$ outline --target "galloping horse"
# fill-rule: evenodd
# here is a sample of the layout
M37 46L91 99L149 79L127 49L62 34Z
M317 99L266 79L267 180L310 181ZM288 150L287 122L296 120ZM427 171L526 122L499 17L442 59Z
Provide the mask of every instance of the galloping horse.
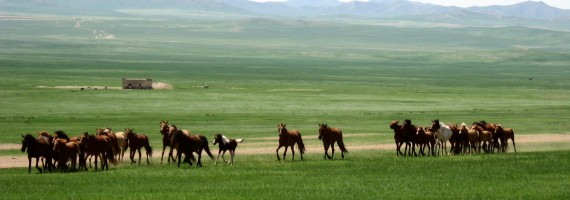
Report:
M514 132L512 128L503 128L502 125L497 125L495 130L494 134L501 135L502 146L502 152L506 152L508 145L508 139L511 139L515 153L516 153L516 146L514 138Z
M67 166L67 162L71 160L70 169L74 170L76 168L78 153L79 155L79 144L75 142L67 141L66 139L60 138L55 138L54 143L53 151L57 156L58 158L59 168L64 170L68 169Z
M280 161L279 152L278 152L280 148L284 146L285 147L285 151L283 153L283 159L285 162L286 153L288 148L291 147L292 155L292 161L294 161L294 157L295 153L294 149L294 145L297 144L299 150L301 155L301 160L303 160L303 155L305 151L305 147L302 138L301 133L297 130L287 130L286 125L287 124L282 123L278 124L279 144L276 150L276 154L278 161Z
M391 122L389 127L394 130L394 138L396 146L396 156L403 155L400 149L404 142L404 138L403 134L402 125L398 125L399 121L400 120L396 120Z
M110 135L114 135L116 139L119 150L119 152L116 152L116 159L120 161L122 161L124 157L124 154L126 150L128 147L126 141L126 134L123 132L117 132L113 133L111 128L106 128L101 131L105 134Z
M139 156L139 160L138 163L140 166L141 158L141 148L145 148L146 153L147 157L147 164L151 165L150 164L149 157L152 157L152 149L149 143L148 137L144 134L137 134L133 132L133 129L128 129L128 127L125 131L127 138L127 142L130 149L130 153L129 157L131 160L131 165L137 162L133 160L136 152L138 152Z
M161 160L161 164L163 161L164 153L167 146L170 147L170 152L167 159L169 163L171 158L172 158L174 162L175 160L172 155L172 151L173 147L171 145L172 135L170 130L170 126L168 125L168 121L161 121L160 126L160 133L162 134L163 138L162 137L163 146Z
M405 157L407 153L410 157L412 155L412 151L414 156L417 156L415 149L415 148L417 141L416 132L417 134L417 128L412 124L411 120L407 119L405 119L402 128L404 141L406 145L405 148L404 155Z
M191 167L192 165L191 160L194 160L193 152L197 152L198 156L197 166L202 167L201 159L202 155L201 154L204 149L209 156L213 161L213 155L212 155L208 146L208 142L206 137L202 135L189 135L185 134L182 130L175 130L170 134L173 134L172 138L172 142L176 142L178 165L180 168L181 159L181 155L184 153L186 157L184 162L187 162Z
M334 152L335 150L334 145L335 141L338 145L341 151L341 157L344 158L344 153L348 151L345 146L343 142L343 138L341 129L329 127L327 124L319 124L319 134L318 139L323 141L324 149L325 149L324 158L332 159L334 156ZM332 153L330 157L328 154L328 148L331 147L332 149Z
M230 152L231 159L226 163L229 164L233 165L233 162L235 154L235 150L238 144L236 143L240 143L244 141L244 139L231 139L233 138L228 139L228 138L221 134L216 134L216 135L214 139L213 145L219 144L219 151L215 163L216 166L221 153L224 162L226 162L224 156L225 153L228 149Z
M417 129L417 136L419 147L419 153L423 156L425 156L425 148L427 145L428 149L428 155L431 153L432 156L435 156L435 141L436 143L435 134L428 128L423 128L422 126L418 126Z
M485 153L489 153L493 151L493 149L492 145L494 144L493 139L493 133L486 130L484 130L478 122L474 122L471 127L469 131L470 132L475 132L479 135L478 139L479 143L478 146L479 152L480 154L482 148Z
M433 120L432 121L432 125L431 130L433 130L436 134L438 145L440 145L440 148L438 148L438 155L442 154L447 155L448 155L447 148L446 149L447 143L447 142L451 137L453 133L449 126L448 126L441 122L437 119ZM440 152L444 150L444 153Z
M81 134L80 141L83 146L84 145L85 158L83 160L84 162L86 157L91 156L95 156L95 170L97 170L97 166L98 158L101 157L101 170L105 170L105 167L108 171L108 161L111 161L112 164L116 165L116 159L114 158L114 154L111 140L107 136L101 135L90 135L86 132Z
M466 132L467 138L466 142L466 146L469 147L469 154L472 154L474 150L476 152L477 152L479 148L479 134L477 131L473 130L470 128L468 129L466 124L463 122L461 125L460 133L461 132Z
M40 173L42 173L42 169L37 165L41 157L45 158L45 164L42 160L43 169L44 172L47 168L51 172L51 161L52 157L51 152L51 142L50 144L51 139L47 137L41 136L34 138L31 134L22 135L23 140L22 141L22 146L21 151L24 152L27 150L28 160L29 163L28 172L31 173L31 166L32 158L36 158L36 167Z
M110 131L105 132L106 129L96 129L96 134L99 135L106 136L110 139L112 148L114 153L114 155L121 153L121 148L119 147L119 143L118 143L116 135L109 130Z

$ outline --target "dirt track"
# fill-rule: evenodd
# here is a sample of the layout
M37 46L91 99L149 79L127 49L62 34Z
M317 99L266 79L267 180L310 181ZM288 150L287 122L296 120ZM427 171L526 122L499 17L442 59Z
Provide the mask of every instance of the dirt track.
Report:
M558 146L556 150L570 150L570 134L537 134L535 135L520 135L516 137L517 150L520 152L554 150L547 145L542 146L539 144L555 143L564 144ZM257 142L250 145L241 145L244 147L237 149L236 153L237 155L242 154L252 155L261 154L274 154L277 143L277 137L268 137L266 138L256 138L255 140L264 142ZM19 156L0 156L0 168L26 167L28 163L26 155L23 153ZM394 144L390 143L384 143L386 144L363 145L353 145L347 144L347 148L351 151L368 150L394 150ZM21 144L0 144L0 150L18 150L21 148ZM312 145L306 147L307 153L322 153L323 150L321 145ZM153 155L154 160L160 159L161 154L161 148L155 148ZM358 137L367 135L369 134L350 134L346 137ZM269 141L274 141L275 145L271 146L266 145ZM217 154L217 147L211 147L214 154ZM524 147L532 147L526 149ZM33 159L33 166L35 162Z

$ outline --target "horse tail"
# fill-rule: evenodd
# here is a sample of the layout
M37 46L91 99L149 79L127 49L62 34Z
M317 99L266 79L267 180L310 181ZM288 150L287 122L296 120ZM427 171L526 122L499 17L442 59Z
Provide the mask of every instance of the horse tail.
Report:
M345 146L344 141L343 143L342 131L340 131L340 137L338 141L337 142L338 145L342 152L348 152L348 151Z
M116 137L112 139L111 138L112 146L113 150L116 151L116 154L120 154L121 148L119 147L117 138Z
M211 159L213 160L214 159L212 153L210 151L208 144L207 138L204 136L200 135L200 138L202 142L203 148Z
M240 138L242 139L236 139L234 140L238 143L240 143L244 142L244 138Z
M152 157L152 153L154 152L152 152L152 148L149 144L148 139L147 137L147 141L144 147L147 154L147 156Z
M304 154L305 150L305 146L303 142L301 134L299 132L299 139L297 143L299 150L301 154Z
M112 163L112 164L116 166L117 164L117 160L115 159L115 155L112 147L110 148L108 148L106 153L107 155L107 160Z

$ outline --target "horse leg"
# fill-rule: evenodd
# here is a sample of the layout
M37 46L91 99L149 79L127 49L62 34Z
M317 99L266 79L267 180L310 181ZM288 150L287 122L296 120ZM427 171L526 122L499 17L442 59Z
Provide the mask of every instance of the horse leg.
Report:
M215 166L216 166L219 159L220 155L222 151L220 148L219 151L215 161Z
M331 157L328 159L333 159L334 157L334 141L331 145Z
M198 167L202 167L201 158L202 154L202 150L201 150L197 152L198 156L198 160L197 165Z
M137 150L139 157L138 163L140 166L141 162L141 148L137 149Z
M278 152L281 147L283 146L281 145L279 145L276 150L276 155L279 162L281 160Z
M284 162L286 159L285 160L287 149L288 151L288 146L285 146L285 149L283 154L283 158Z
M231 163L231 166L233 166L235 153L235 148L234 150L230 150L230 153L231 157L229 162Z
M28 156L29 165L28 170L30 174L31 172L31 167L32 157Z
M163 148L161 156L161 165L163 163L163 159L166 147L166 145L163 145ZM170 157L166 160L170 161Z
M294 143L291 147L292 155L292 161L294 161L294 157L295 153L294 148Z
M416 146L416 142L412 142L412 151L414 156L418 156L415 150Z
M514 138L514 135L511 139L513 144L513 146L515 153L517 153L516 146Z
M36 167L39 171L40 173L44 172L42 170L42 168L40 168L38 162L39 164L39 159L41 158L37 157L36 160Z
M399 156L403 155L401 151L401 147L403 144L403 142L396 142L396 147L397 145L396 150L396 155Z
M93 156L96 157L94 159L95 171L97 171L98 157L100 156L98 155Z
M170 164L170 158L172 158L172 161L175 162L176 160L173 155L173 150L175 149L171 146L170 146L168 161Z

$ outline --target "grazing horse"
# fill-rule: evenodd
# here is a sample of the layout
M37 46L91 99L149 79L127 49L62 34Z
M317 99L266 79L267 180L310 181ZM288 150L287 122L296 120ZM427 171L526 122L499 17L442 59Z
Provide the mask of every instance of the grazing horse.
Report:
M73 170L76 168L78 153L79 155L79 144L76 142L67 141L66 139L60 138L55 138L54 143L53 151L57 156L59 165L58 167L63 170L69 169ZM67 162L70 161L70 166L71 167L67 168Z
M219 144L219 151L215 163L216 166L221 153L224 162L226 162L224 156L225 152L229 150L231 158L230 159L227 163L233 165L233 162L235 154L235 150L238 144L238 143L242 143L244 141L243 137L242 139L233 139L231 138L229 139L223 135L219 133L218 135L217 133L214 139L213 145Z
M492 145L494 144L493 139L493 133L484 129L478 122L474 122L471 127L469 131L471 132L475 132L479 135L478 139L479 143L478 145L479 151L480 153L482 148L485 153L489 153L493 151L493 149Z
M437 139L438 145L440 146L438 149L438 155L442 154L446 155L448 155L447 148L446 149L447 143L453 134L453 133L450 127L441 122L437 119L433 120L432 121L432 126L431 130L435 131Z
M141 162L141 148L145 148L147 159L147 164L151 165L150 164L149 157L152 157L152 149L149 143L148 137L144 134L137 134L133 132L133 129L127 129L129 128L125 129L125 133L127 138L127 142L130 149L130 153L129 157L131 160L131 165L137 162L134 159L135 153L138 152L139 158L138 163L140 166Z
M497 125L495 130L494 133L494 134L501 135L502 152L506 152L508 145L508 139L512 139L510 140L512 141L515 153L517 152L516 150L516 146L514 136L514 132L512 128L503 128L502 125Z
M178 167L180 167L181 159L181 155L184 154L186 155L184 162L187 162L191 167L192 165L191 160L194 160L193 154L195 151L198 155L197 166L202 167L201 159L202 155L202 151L206 151L209 157L213 160L213 156L210 151L208 144L207 138L202 135L189 135L185 134L182 130L176 130L171 133L173 134L172 138L172 142L174 142L178 145L175 146L177 151Z
M287 124L282 123L278 124L279 144L276 150L276 154L278 161L280 161L279 152L278 152L280 148L284 146L285 148L284 152L283 153L283 159L285 162L286 153L288 148L291 147L292 155L292 161L294 161L294 157L295 153L294 148L294 146L296 143L300 152L301 160L303 160L303 155L305 151L305 147L302 138L300 131L296 130L287 130L286 125Z
M415 149L415 148L417 141L417 135L416 137L417 129L412 123L410 119L405 119L402 128L403 135L404 141L406 145L405 148L404 155L405 157L407 153L409 157L410 156L412 155L412 151L414 156L417 156Z
M398 125L399 121L400 120L396 120L391 122L389 127L394 130L394 138L396 146L396 156L403 155L403 154L401 151L401 146L402 146L404 142L404 138L403 134L402 125Z
M116 159L114 158L114 154L111 140L107 136L101 135L90 135L86 132L81 134L80 141L84 148L85 156L83 160L84 162L86 157L93 156L95 157L95 170L97 170L98 157L101 157L101 170L108 169L108 161L111 161L112 164L116 165Z
M423 128L422 126L418 126L417 129L417 139L419 146L419 151L422 156L425 156L425 148L427 145L428 149L428 155L431 153L432 156L435 156L435 141L436 143L435 134L428 128Z
M335 150L334 145L335 141L337 143L341 151L341 157L344 158L344 152L348 152L343 141L342 131L340 129L336 128L330 127L326 124L319 124L319 135L317 139L322 140L324 147L325 151L324 155L324 159L328 158L329 159L333 159ZM332 149L332 153L330 157L328 154L328 148L331 147Z
M34 138L31 134L22 135L23 140L22 141L22 146L21 151L24 152L27 150L28 160L29 163L28 172L31 173L31 166L32 158L36 158L36 167L41 174L47 168L51 172L51 161L52 157L51 152L51 139L47 137L41 136ZM45 158L45 164L42 160L43 170L38 165L38 163L41 157Z

